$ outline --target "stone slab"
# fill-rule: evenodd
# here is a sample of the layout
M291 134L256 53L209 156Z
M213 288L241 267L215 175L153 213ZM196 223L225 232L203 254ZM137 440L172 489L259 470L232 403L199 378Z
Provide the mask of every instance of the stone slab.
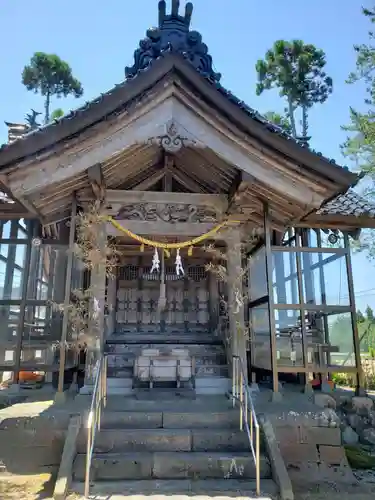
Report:
M162 451L190 451L192 446L191 432L188 430L170 430L166 429L144 430L129 430L118 429L114 430L103 430L97 434L94 447L94 453L102 453L137 452L146 451L151 452ZM78 444L78 453L85 453L86 445L85 433L81 433Z
M255 469L253 459L249 454L229 453L171 452L143 453L132 452L119 454L95 454L92 463L92 480L105 481L114 480L169 479L248 479L255 479ZM75 458L74 469L74 479L82 481L84 477L85 467L85 455L80 454ZM268 460L262 455L260 465L262 478L270 478L270 469Z
M319 447L319 451L320 461L325 463L329 465L338 465L342 464L347 466L348 464L344 447L340 446L327 446L323 445Z
M250 445L246 432L236 431L223 429L219 429L215 431L209 430L194 430L191 432L192 436L192 451L237 451L250 452Z
M314 445L299 443L280 443L279 445L280 451L285 462L290 463L294 463L309 462L318 462L318 451L316 446Z
M341 446L342 442L341 436L341 432L340 428L336 427L327 427L301 426L300 429L301 442L310 444L319 445L337 446Z
M188 413L186 412L166 412L163 416L163 426L166 428L224 428L239 428L239 418L238 411L232 410L230 409L224 412L209 412L209 405L206 412L200 411Z
M173 498L180 500L188 494L191 500L191 494L198 495L208 495L208 498L218 498L218 495L226 495L229 497L239 499L244 496L253 498L256 487L255 481L249 480L222 479L208 480L191 480L187 479L177 480L160 480L151 479L136 481L98 482L93 485L90 490L92 498L112 498L108 495L118 495L126 492L126 499L130 495L145 495L144 499L150 500L150 495L163 495L163 498L169 500ZM273 481L265 478L261 483L261 490L263 495L275 497L279 490ZM72 484L71 490L79 494L83 494L84 484L76 482ZM262 500L263 496L257 499Z
M211 478L228 479L255 478L255 468L252 456L248 454L212 453L155 453L154 458L153 477L160 479L207 479ZM261 477L269 477L270 471L268 461L262 456L261 463Z
M142 411L109 411L107 410L103 413L101 425L102 429L128 429L126 428L135 429L144 429L163 428L163 416L162 412Z
M153 455L144 453L130 453L128 454L114 454L94 455L92 461L92 470L91 477L93 481L98 480L106 481L127 480L138 480L152 478L153 459ZM80 454L76 456L73 469L73 476L75 480L83 481L85 476L86 455Z

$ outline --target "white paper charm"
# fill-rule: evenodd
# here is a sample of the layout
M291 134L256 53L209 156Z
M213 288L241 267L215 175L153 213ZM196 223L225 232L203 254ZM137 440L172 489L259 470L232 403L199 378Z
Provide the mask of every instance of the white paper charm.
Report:
M181 258L179 249L177 249L176 255L176 259L175 263L176 267L176 272L177 276L183 275L185 274L184 271Z
M155 249L152 263L151 274L155 271L157 271L157 273L160 269L160 261L157 249L156 247Z

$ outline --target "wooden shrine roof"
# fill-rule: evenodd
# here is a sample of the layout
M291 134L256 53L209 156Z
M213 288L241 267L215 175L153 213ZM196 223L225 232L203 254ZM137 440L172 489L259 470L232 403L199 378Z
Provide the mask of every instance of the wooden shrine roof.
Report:
M122 112L137 95L148 90L166 74L172 71L183 73L209 103L220 109L222 113L238 123L246 132L260 140L283 156L288 157L298 164L328 177L348 186L353 185L358 181L358 176L345 167L337 166L335 162L310 149L306 142L294 139L279 127L271 123L260 114L221 85L221 75L214 71L212 59L200 33L190 30L190 23L193 7L191 3L187 3L184 17L178 14L179 0L172 0L172 10L170 15L166 15L166 2L162 0L159 4L159 28L148 30L146 38L140 41L139 47L134 54L134 65L126 69L126 79L114 88L50 124L44 127L40 127L12 143L2 145L0 149L0 169L8 169L22 160L47 151L60 143L68 140L103 120L109 120Z

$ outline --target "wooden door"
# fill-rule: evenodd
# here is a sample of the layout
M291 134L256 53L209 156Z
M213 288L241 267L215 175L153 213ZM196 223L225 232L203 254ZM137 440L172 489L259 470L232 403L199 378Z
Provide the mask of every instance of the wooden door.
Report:
M160 273L151 273L151 266L144 266L142 260L137 264L128 264L120 269L118 284L116 318L116 332L120 333L131 332L138 332L142 333L153 332L186 331L208 331L210 322L208 280L204 265L190 265L185 270L185 276L176 276L175 266L166 266L166 305L164 311L158 311L158 304L160 293Z

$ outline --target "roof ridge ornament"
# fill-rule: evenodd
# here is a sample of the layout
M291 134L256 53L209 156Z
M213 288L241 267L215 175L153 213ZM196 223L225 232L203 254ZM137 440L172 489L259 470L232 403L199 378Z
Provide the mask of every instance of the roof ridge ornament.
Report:
M190 30L191 19L193 11L193 4L189 1L185 7L185 15L181 16L179 13L180 0L172 0L171 14L166 14L166 0L159 0L159 26L148 30L146 34L146 38L140 41L139 48L134 51L134 63L132 67L125 67L125 73L126 79L130 80L134 78L140 73L148 69L154 61L158 59L167 53L177 53L184 57L195 69L199 73L212 83L218 84L221 78L221 74L214 72L212 58L209 54L207 45L202 42L202 37L199 32Z
M180 16L179 13L180 0L172 0L171 14L169 15L166 14L166 0L159 0L159 28L162 28L166 22L179 22L185 25L188 31L190 27L190 24L193 11L193 4L190 2L187 3L185 7L185 16Z

